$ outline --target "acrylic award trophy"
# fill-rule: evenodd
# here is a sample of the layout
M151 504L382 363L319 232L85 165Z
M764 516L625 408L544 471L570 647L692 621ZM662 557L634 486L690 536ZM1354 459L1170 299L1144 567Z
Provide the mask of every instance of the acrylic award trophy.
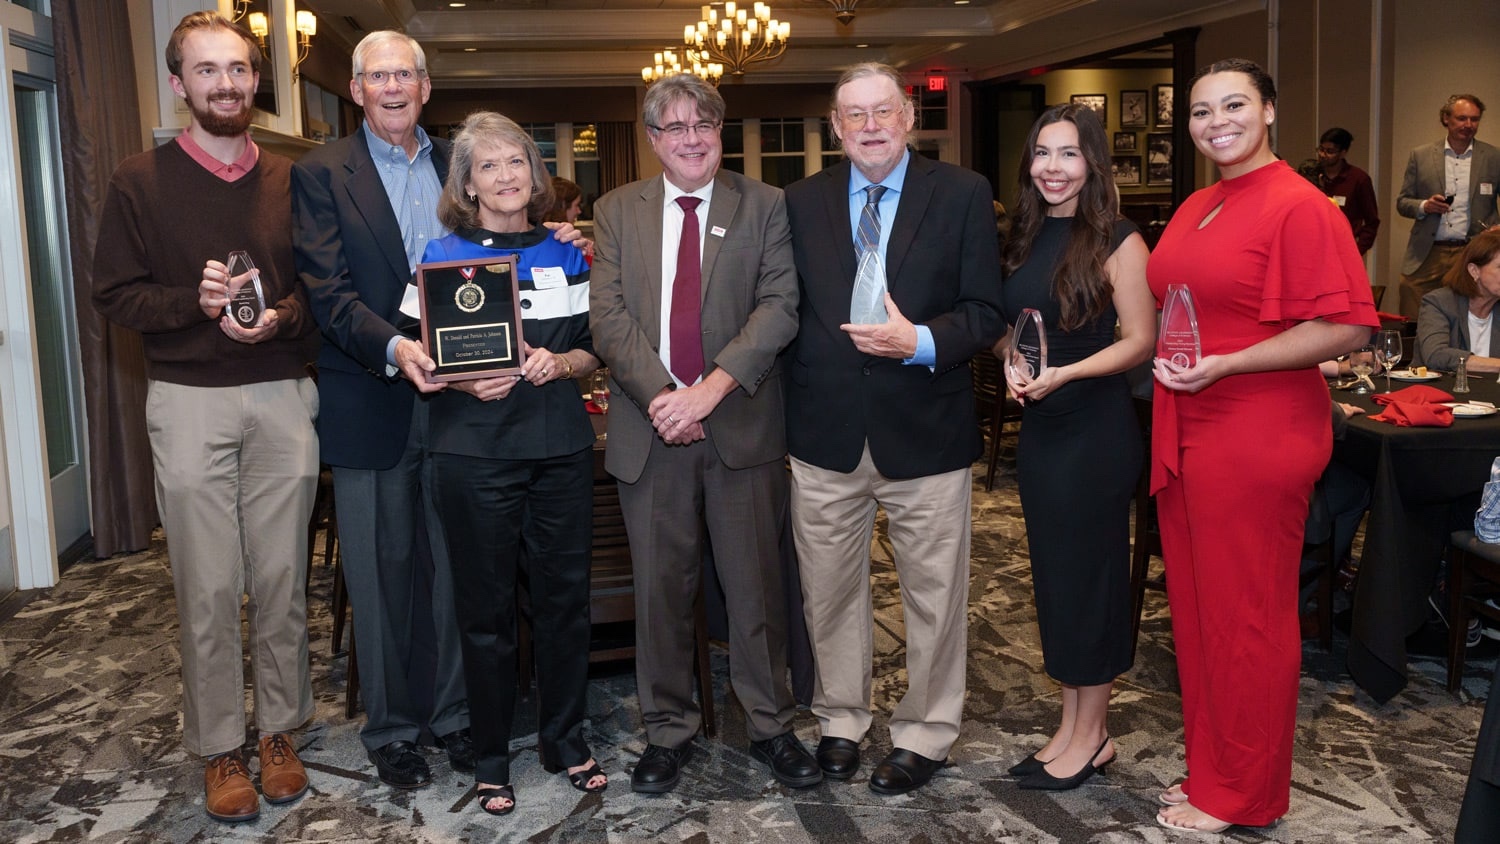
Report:
M1047 366L1047 341L1041 314L1036 309L1028 308L1022 311L1012 331L1008 366L1012 376L1019 379L1032 380L1040 376Z
M1192 297L1186 284L1169 284L1163 306L1157 344L1156 356L1178 367L1186 369L1196 365L1202 357L1200 332Z
M256 326L266 308L258 271L247 253L243 251L235 251L230 254L227 265L229 303L226 310L236 324L245 329L250 329Z
M850 323L858 325L885 324L888 320L884 297L887 290L885 269L877 252L873 249L868 251L861 257L857 272L853 294L851 300Z

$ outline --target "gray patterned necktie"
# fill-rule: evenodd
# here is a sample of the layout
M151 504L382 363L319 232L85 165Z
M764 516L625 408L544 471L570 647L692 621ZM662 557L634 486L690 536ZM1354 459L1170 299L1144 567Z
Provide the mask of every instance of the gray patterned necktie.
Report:
M888 319L883 298L887 290L885 271L879 252L881 227L877 205L887 188L880 185L866 186L867 200L861 212L855 243L858 265L853 293L851 299L850 322L854 324L885 324Z

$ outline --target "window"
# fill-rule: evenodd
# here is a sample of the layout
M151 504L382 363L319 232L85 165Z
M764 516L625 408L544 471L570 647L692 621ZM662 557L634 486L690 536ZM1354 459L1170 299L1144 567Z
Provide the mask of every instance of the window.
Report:
M591 123L574 125L572 135L572 180L579 186L581 193L581 219L592 219L592 204L600 196L600 165L596 125Z
M911 86L909 90L914 100L917 115L915 126L916 130L933 131L946 131L948 127L948 93L946 89L934 91L927 88L925 84Z
M722 157L721 168L742 174L746 172L745 132L744 122L740 120L725 120L721 129Z
M784 187L801 178L806 174L804 135L804 120L800 118L780 119L775 117L760 120L761 180L776 187Z

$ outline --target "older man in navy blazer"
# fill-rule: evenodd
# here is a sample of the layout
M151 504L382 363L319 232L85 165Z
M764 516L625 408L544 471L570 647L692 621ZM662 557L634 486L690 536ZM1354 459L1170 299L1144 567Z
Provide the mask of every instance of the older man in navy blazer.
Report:
M790 356L787 432L792 468L792 514L807 620L816 666L813 708L823 734L815 755L826 777L846 780L859 770L860 743L871 723L872 613L869 574L871 532L877 505L885 508L900 581L906 629L908 690L889 720L894 749L872 772L868 786L879 794L899 794L923 786L942 765L958 735L965 690L967 604L970 538L970 465L983 449L975 419L969 360L1000 337L999 262L990 186L973 172L923 158L908 148L914 109L894 68L864 63L847 70L836 87L832 124L849 160L798 182L786 190L801 297L799 334ZM851 304L866 255L878 256L885 272L884 319L851 320Z
M318 361L321 410L318 421L322 460L333 467L344 576L350 596L361 688L367 719L360 736L383 782L405 789L430 783L431 771L415 745L425 727L447 751L453 768L473 771L474 757L447 553L429 488L426 394L441 389L422 375L433 366L417 341L418 315L410 282L427 242L446 234L435 213L448 163L448 142L429 138L417 123L431 90L421 46L404 34L385 30L367 35L354 50L351 95L365 110L365 124L349 136L306 154L292 173L298 270L326 339ZM414 639L436 638L436 672L430 697L411 682ZM418 637L414 619L427 617L416 602L429 604L434 635ZM428 587L424 559L432 560Z

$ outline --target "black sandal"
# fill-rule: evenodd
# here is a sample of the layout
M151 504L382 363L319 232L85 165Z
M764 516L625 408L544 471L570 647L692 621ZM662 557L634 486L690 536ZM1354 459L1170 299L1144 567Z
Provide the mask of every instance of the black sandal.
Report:
M597 793L605 791L608 786L608 779L596 761L587 769L574 773L568 773L568 777L574 789L587 793ZM605 783L595 788L589 788L587 783L595 777L605 777Z
M486 813L495 816L503 816L512 812L516 805L514 790L510 784L497 787L476 788L476 794L479 808ZM509 805L501 809L490 809L489 801L497 798L502 798L510 801Z

